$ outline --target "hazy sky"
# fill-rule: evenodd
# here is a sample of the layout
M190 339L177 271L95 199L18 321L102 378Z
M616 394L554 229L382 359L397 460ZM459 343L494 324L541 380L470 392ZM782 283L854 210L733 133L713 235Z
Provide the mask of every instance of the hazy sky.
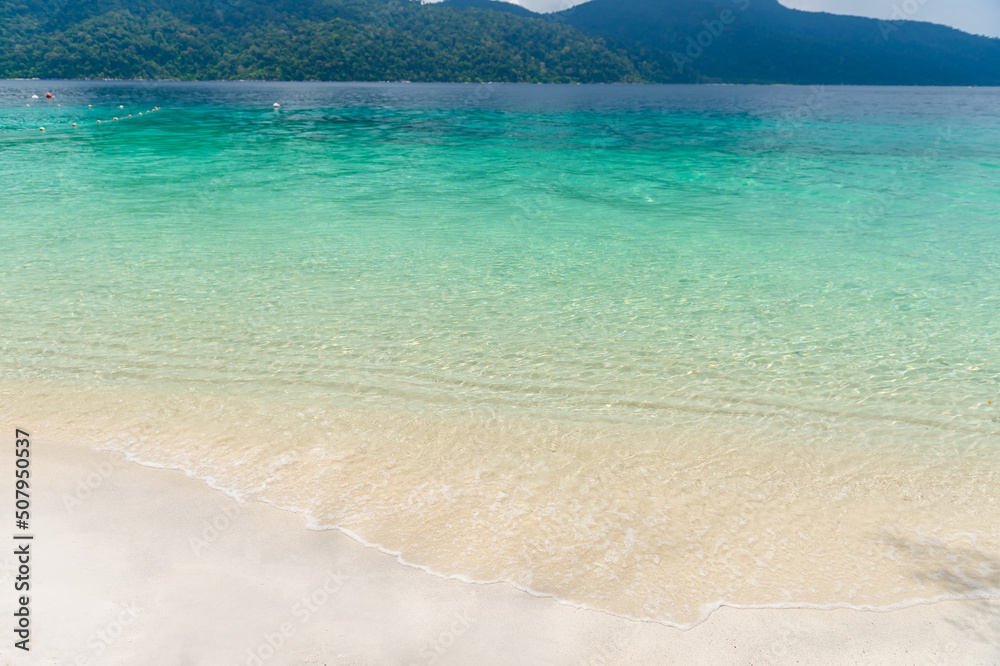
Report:
M850 14L880 18L893 18L894 8L898 7L902 16L907 19L945 24L973 33L1000 37L1000 0L778 0L789 7L812 11L824 11L843 14ZM556 11L578 4L578 0L516 0L519 4L535 11Z
M882 18L892 18L897 7L903 18L949 25L976 34L985 34L991 36L1000 36L1000 0L778 0L788 7L812 11L824 11Z

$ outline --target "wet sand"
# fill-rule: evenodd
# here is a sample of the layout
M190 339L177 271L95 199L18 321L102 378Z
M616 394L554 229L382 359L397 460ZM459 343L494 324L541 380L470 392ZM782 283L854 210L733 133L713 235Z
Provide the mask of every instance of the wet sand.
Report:
M34 438L32 473L35 481L31 655L12 649L9 638L0 648L0 663L23 664L655 664L1000 664L1000 600L953 601L883 613L836 610L722 608L690 631L583 610L526 594L506 584L476 585L441 579L404 565L335 531L307 531L302 516L259 504L241 504L178 471L149 468L128 462L118 455ZM2 558L0 612L10 618L14 601L12 548ZM12 492L6 477L1 491Z

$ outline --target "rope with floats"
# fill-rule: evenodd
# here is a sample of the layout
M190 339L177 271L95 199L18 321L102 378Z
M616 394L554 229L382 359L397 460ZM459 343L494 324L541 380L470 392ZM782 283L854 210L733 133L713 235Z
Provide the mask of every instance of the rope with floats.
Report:
M133 114L128 114L122 117L114 116L109 120L96 119L95 124L102 124L105 122L112 122L125 120L133 118ZM137 116L141 116L150 114L156 111L161 111L163 107L155 106L145 111L137 112ZM275 112L279 112L283 106L278 102L274 102L272 107ZM54 100L54 95L50 92L46 92L44 96L46 100ZM70 126L77 129L79 122L71 122ZM38 94L32 94L31 99L39 99ZM46 126L40 126L39 131L46 131ZM87 109L94 109L92 104L88 104ZM124 109L124 105L118 105L118 109ZM56 107L61 107L61 104L57 104ZM31 107L30 103L25 106Z
M102 119L97 119L94 124L101 124L104 122L111 122L125 120L133 118L133 114L128 114L122 117L115 116L109 121L102 121ZM141 116L150 114L163 109L159 106L155 106L143 112L138 112L137 116ZM45 94L45 99L50 100L54 99L54 96L50 91ZM79 126L79 122L73 122L69 125L74 128ZM30 99L39 99L38 94L33 94ZM46 126L40 126L39 131L46 131ZM118 105L118 109L124 109L124 105ZM92 109L94 105L88 104L87 108ZM61 104L57 104L56 107L61 107ZM31 107L30 102L26 106Z

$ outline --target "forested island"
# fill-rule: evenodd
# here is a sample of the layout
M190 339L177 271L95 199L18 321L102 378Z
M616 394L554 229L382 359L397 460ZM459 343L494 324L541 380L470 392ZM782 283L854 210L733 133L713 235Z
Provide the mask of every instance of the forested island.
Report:
M691 82L943 85L1000 85L1000 40L970 35L948 27L910 21L885 21L790 10L772 0L598 0L552 14L536 14L515 5L485 0L453 0L435 5L403 0L84 0L80 2L0 0L0 78L227 79L588 83Z

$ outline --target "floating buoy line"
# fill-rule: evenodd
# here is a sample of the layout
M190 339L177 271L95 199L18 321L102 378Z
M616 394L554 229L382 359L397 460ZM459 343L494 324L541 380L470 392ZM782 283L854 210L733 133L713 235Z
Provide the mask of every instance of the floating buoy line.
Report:
M107 122L121 121L133 118L133 114L128 114L121 117L113 116L110 121L106 119L97 119L93 124L100 124ZM155 106L145 111L138 112L136 116L148 115L156 111L161 111L163 107ZM77 128L82 121L78 122L71 122L70 127ZM53 98L51 93L46 93L46 99L51 99ZM42 132L46 131L46 127L42 126L37 129ZM31 99L38 99L38 95L32 95ZM89 104L87 106L88 109L93 109L93 105ZM124 105L118 105L118 109L124 109ZM63 105L57 104L58 108ZM26 105L30 107L31 103Z
M138 112L137 116L147 115L157 111L162 110L162 107L155 106L144 112ZM128 114L125 116L120 117L116 116L112 117L111 122L125 120L133 118L133 114ZM96 124L102 124L102 119L96 120ZM77 127L78 123L71 123L71 127ZM124 109L123 105L119 105L118 109ZM88 108L93 108L92 105L88 105Z
M101 124L105 122L112 122L126 120L134 117L131 113L121 117L117 116L113 116L110 121L106 119L97 119L93 124ZM162 110L162 107L155 106L145 111L138 112L136 116L141 116L150 114L156 111ZM281 104L275 101L271 107L276 111L281 110ZM73 129L79 127L80 122L71 122L70 125ZM53 99L52 93L45 93L45 97L48 101ZM34 94L30 97L33 100L39 99L38 94ZM43 132L47 130L45 126L37 128ZM88 104L87 109L94 109L92 104ZM124 105L118 105L118 109L124 109ZM56 107L61 107L61 104L57 104ZM31 103L25 105L30 107Z

